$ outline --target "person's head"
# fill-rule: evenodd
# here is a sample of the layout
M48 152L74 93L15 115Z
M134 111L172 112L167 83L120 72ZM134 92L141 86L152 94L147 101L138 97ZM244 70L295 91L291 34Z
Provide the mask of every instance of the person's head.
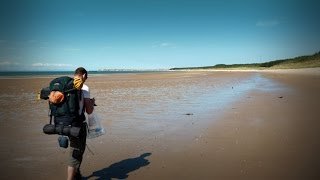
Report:
M88 77L88 74L86 69L82 67L80 67L76 69L74 75L76 77L82 78L84 82Z
M88 77L88 75L86 69L82 67L80 67L76 69L74 75L74 87L78 89L81 89L83 85L83 84L86 80Z

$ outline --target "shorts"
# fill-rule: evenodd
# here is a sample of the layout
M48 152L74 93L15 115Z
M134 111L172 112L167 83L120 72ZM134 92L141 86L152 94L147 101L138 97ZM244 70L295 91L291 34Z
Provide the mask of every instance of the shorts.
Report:
M73 168L79 169L83 158L83 155L85 151L86 143L87 131L87 127L86 123L84 123L81 125L81 129L79 133L79 137L75 137L69 136L70 146L70 151L68 163L68 166L75 167Z

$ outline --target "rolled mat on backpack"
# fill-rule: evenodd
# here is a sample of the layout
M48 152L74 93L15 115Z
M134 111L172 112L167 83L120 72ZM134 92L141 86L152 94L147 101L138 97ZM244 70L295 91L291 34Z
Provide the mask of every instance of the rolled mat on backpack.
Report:
M68 136L78 137L81 129L80 127L65 126L61 125L47 124L43 127L43 132L50 135L53 134L58 134Z

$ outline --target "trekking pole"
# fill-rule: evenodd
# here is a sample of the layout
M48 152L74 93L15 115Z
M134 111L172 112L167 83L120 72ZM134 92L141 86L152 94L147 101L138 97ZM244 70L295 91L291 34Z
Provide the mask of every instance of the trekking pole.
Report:
M93 151L89 148L88 144L86 144L87 147L90 153L94 156L94 155Z

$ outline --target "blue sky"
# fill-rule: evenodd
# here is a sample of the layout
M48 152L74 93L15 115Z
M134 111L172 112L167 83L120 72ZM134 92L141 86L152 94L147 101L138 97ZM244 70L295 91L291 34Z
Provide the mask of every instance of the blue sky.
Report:
M320 13L318 9L320 2L313 0L222 0L217 1L211 0L76 0L72 1L62 0L0 0L0 71L15 70L72 70L81 65L89 70L106 69L163 69L175 67L204 66L219 64L252 63L261 62L310 54L320 51Z

